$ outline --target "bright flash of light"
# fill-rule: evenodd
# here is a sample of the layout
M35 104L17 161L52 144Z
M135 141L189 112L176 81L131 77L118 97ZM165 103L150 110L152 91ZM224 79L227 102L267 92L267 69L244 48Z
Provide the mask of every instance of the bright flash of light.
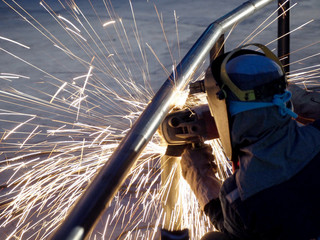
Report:
M182 90L184 91L179 90L175 90L174 93L175 99L173 101L176 108L182 109L185 104L189 94L189 90Z

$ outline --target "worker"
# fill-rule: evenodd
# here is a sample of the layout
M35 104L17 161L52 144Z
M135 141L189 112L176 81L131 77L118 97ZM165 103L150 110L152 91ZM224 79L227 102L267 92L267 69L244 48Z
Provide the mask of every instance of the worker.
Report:
M295 120L297 116L290 100L291 94L287 89L287 80L281 64L274 54L263 45L255 44L259 51L254 51L245 46L223 55L214 60L206 74L205 83L209 107L214 118L222 145L227 157L232 161L234 168L234 173L223 182L217 178L215 172L211 166L214 159L211 148L207 146L202 148L185 150L181 159L182 174L191 187L197 198L202 209L208 216L218 232L207 233L202 239L206 240L210 239L281 240L303 240L320 239L320 179L319 175L320 163L320 121L314 121L309 119L320 118L320 98L318 93L309 93L299 88L293 87L296 111L303 113L303 118L309 120L310 124L302 125ZM308 100L312 107L307 109Z

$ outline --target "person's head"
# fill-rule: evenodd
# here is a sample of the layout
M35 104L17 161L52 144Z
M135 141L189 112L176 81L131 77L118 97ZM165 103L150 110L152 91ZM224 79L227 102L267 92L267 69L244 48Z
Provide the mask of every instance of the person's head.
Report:
M225 151L228 157L232 158L232 149L230 133L230 125L231 119L241 113L253 111L256 109L273 107L277 104L286 115L288 113L283 109L284 101L289 100L284 98L288 98L286 90L286 78L285 73L281 64L277 57L268 49L262 45L256 44L252 46L259 47L262 52L244 49L246 46L220 56L212 62L211 66L207 71L205 80L208 102L211 112L215 119L219 134L221 140Z

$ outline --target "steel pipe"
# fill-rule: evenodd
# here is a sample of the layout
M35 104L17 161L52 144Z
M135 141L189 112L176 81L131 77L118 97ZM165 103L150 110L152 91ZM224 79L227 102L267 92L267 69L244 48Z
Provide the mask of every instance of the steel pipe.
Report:
M216 42L210 51L210 62L211 62L219 56L223 54L224 54L225 50L224 48L225 44L224 45L225 40L224 35L223 33L218 40Z
M209 25L208 27L196 42L176 68L176 74L172 73L159 90L144 111L136 121L132 128L122 140L118 147L107 162L102 168L68 214L65 220L50 238L57 240L69 239L67 240L84 239L96 223L100 215L108 206L116 193L128 175L139 155L150 140L167 114L174 104L174 99L177 91L182 90L188 83L200 64L205 60L214 44L224 32L231 28L234 25L275 0L251 0L246 2L226 15Z

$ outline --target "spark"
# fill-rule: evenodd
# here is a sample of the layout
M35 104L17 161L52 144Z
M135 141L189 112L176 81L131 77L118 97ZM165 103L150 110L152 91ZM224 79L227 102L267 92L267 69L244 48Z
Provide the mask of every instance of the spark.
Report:
M273 23L288 12L294 7L298 4L296 2L285 11L281 12L283 13L281 14L275 18L269 23L259 30L259 28L263 26L273 15L277 13L280 8L283 9L283 6L290 0L287 0L273 12L250 34L237 46L240 46L244 44L248 44L248 43L253 41L253 39L263 32L265 30Z
M300 59L294 62L291 62L290 65L297 64L295 63L300 63L306 60L320 55L320 53L316 53L316 54L311 55L307 57Z
M178 22L179 18L176 14L176 12L174 9L174 17L175 21L176 33L177 41L178 47L177 45L178 49L178 55L179 59L181 59L180 44L179 35L178 26Z
M12 79L17 79L20 77L8 76L0 76L0 79L3 79L7 81L12 82L11 78Z
M0 76L0 78L8 78L15 79L19 79L19 77L17 76Z
M31 78L23 75L10 73L1 73L1 75L3 75L6 77L11 78L9 77L16 78L18 78L16 79L21 78L29 79ZM0 76L0 78L1 77L3 76Z
M106 22L101 26L106 27L115 23L117 22L115 20L111 20L107 22Z
M63 17L60 15L59 14L58 18L66 22L71 25L74 29L80 33L82 31L78 28L71 22L67 19Z
M22 148L29 139L31 139L32 136L35 136L33 135L35 131L39 128L39 124L29 135L27 138L26 136L26 138L22 144L21 143L20 150Z
M59 78L57 78L51 74L43 70L29 62L10 52L2 48L0 48L0 50L1 50L9 55L10 55L15 58L31 66L37 70L44 73L49 76L54 78L55 79L59 80L57 79Z
M87 84L90 76L91 76L91 73L93 68L91 65L90 67L86 77L83 87L81 90L81 94L83 94Z
M73 30L68 27L66 27L66 31L67 30L71 32L79 37L86 42L88 41L77 32Z
M18 42L8 38L0 36L0 39L7 41L8 41L15 44L25 48L28 49L30 49L30 47Z
M91 77L92 75L93 74L87 75L89 74L84 74L86 75L83 75L73 78L73 80L77 80L85 77L87 78L88 76Z
M156 11L158 18L163 34L165 41L167 45L167 48L171 57L172 62L174 62L174 58L172 54L171 49L169 45L168 38L167 40L167 35L166 35L163 23L163 21L157 9L156 5L154 5L154 7Z
M10 131L9 132L3 139L4 140L5 140L13 133L19 128L29 122L33 120L33 118L34 120L36 116L33 116L33 117L18 125Z
M266 44L265 45L267 46L286 36L293 33L294 32L301 29L307 25L313 22L315 20L313 19L311 20L310 20L307 22L301 25L287 33L278 38L275 39Z
M158 56L152 48L147 42L146 44L147 46L153 54L157 60L158 62L162 67L162 68L166 74L167 75L171 74L169 72L161 61Z
M54 95L50 101L51 104L53 101L60 92L64 89L67 84L67 82L63 83L62 85Z
M293 70L290 73L289 77L304 76L305 74L313 72L318 73L318 71L320 66L320 64L314 65L313 66L304 67L304 68L296 69L296 70ZM309 70L309 71L305 71L305 70ZM310 71L309 69L311 69Z

